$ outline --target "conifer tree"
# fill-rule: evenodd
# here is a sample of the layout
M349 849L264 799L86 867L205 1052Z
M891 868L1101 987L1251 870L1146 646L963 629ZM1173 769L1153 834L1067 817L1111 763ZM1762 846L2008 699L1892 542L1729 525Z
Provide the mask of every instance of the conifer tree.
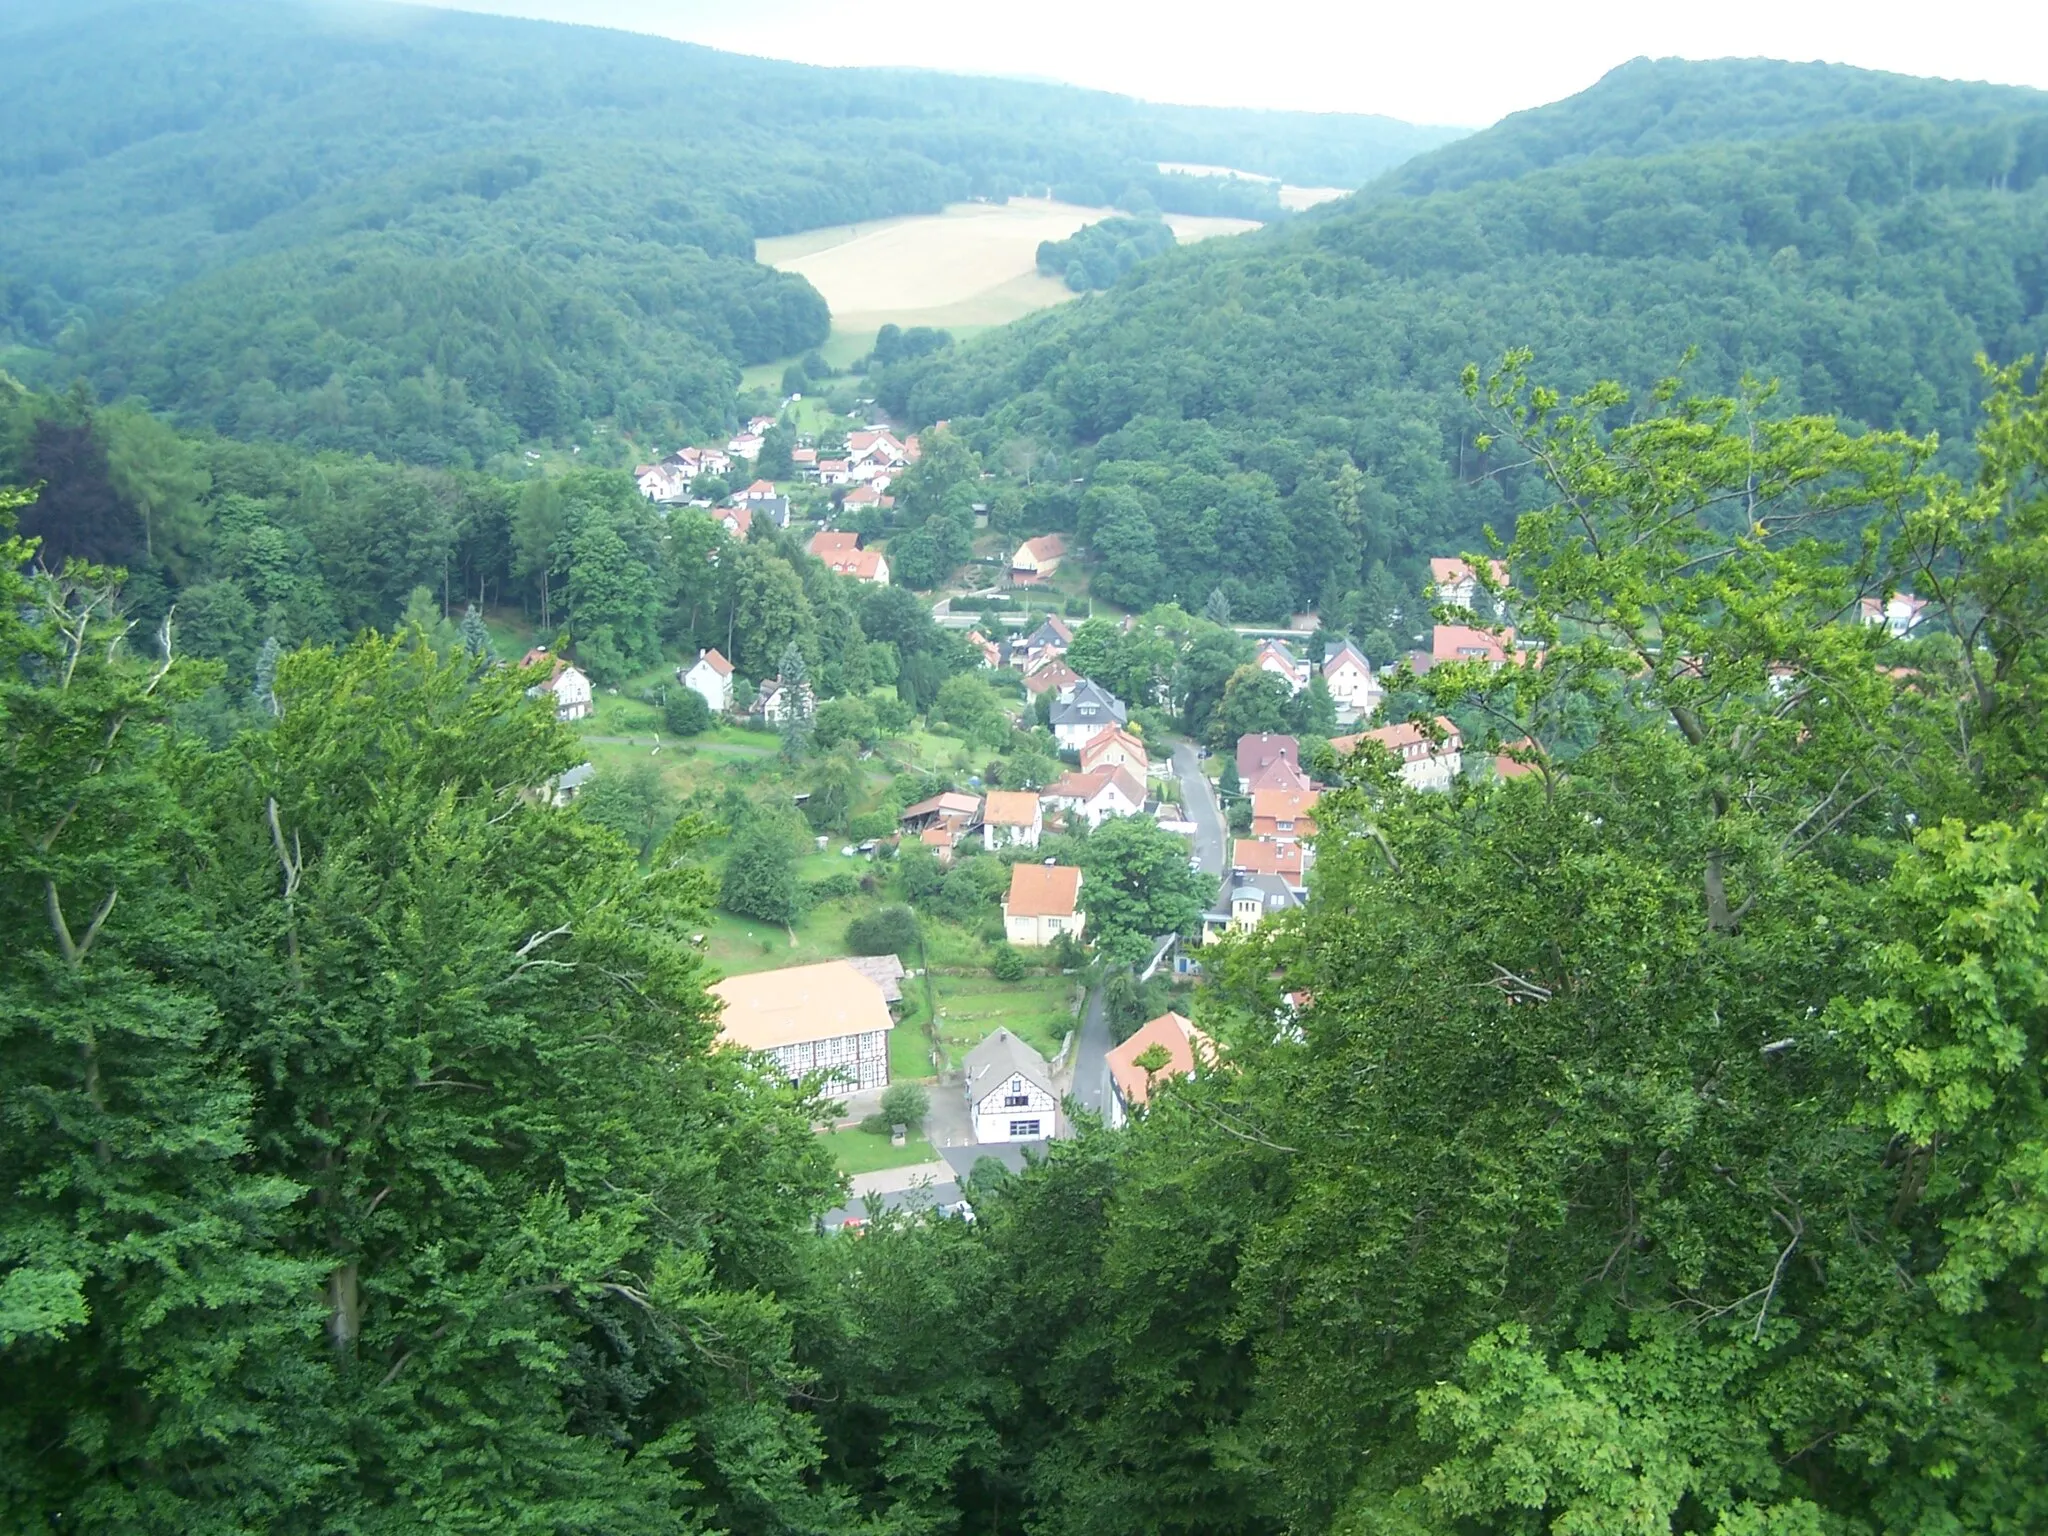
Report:
M281 642L273 635L266 638L256 661L251 699L252 704L274 716L281 712L275 692L275 680L282 651Z
M494 658L494 649L487 627L479 610L475 604L469 604L458 627L462 651L471 658L481 661L488 661Z
M792 762L800 761L808 749L814 725L814 709L807 664L800 648L793 639L783 649L778 676L783 689L783 713L780 725L783 757Z

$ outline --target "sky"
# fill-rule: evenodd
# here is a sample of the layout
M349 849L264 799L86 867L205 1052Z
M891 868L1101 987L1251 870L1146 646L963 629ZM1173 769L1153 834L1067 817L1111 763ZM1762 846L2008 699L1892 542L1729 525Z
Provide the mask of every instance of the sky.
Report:
M1656 0L1511 0L1288 0L1281 4L1180 0L763 0L435 0L459 8L615 27L815 65L900 65L1058 80L1167 102L1383 114L1412 121L1475 127L1582 90L1610 68L1635 56L1818 58L1895 72L2048 87L2048 0L1949 0L1939 5L1881 0L1723 0L1706 5Z

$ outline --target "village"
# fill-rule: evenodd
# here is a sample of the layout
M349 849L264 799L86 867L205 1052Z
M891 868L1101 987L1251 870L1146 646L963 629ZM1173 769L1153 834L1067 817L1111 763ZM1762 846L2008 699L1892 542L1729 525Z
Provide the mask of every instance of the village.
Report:
M780 928L723 912L706 940L726 1043L765 1056L786 1079L816 1083L839 1109L822 1127L851 1182L850 1204L829 1219L858 1230L873 1203L972 1213L964 1192L986 1159L1015 1170L1091 1115L1115 1129L1140 1116L1162 1084L1219 1066L1222 1049L1195 1023L1205 950L1290 918L1314 898L1318 804L1369 746L1406 790L1437 794L1547 771L1532 742L1497 743L1475 757L1451 717L1389 718L1392 689L1443 664L1541 665L1541 650L1519 640L1509 619L1511 572L1450 555L1430 561L1428 642L1377 668L1353 639L1242 628L1251 670L1277 682L1276 697L1326 696L1338 730L1326 736L1262 729L1204 745L1175 736L1156 699L1126 700L1073 665L1082 574L1066 536L1055 531L1005 543L994 583L933 594L931 620L971 648L975 674L1002 711L997 737L1034 743L1041 769L1000 784L956 723L928 718L861 753L862 782L843 836L818 835L804 865L816 905ZM775 422L761 416L720 447L685 448L635 472L642 494L661 507L695 506L741 542L763 522L848 582L888 588L890 487L921 459L921 440L880 425L851 429L829 458L800 440L781 484L758 476L734 491L723 486L756 465ZM716 647L674 668L674 684L701 699L717 738L666 750L712 758L722 777L778 794L778 735L831 713L802 678L743 678ZM1179 923L1109 957L1087 866L1103 827L1138 822L1173 843L1172 868L1194 894ZM574 662L534 649L524 661L544 670L559 716L587 730L594 756L550 788L556 804L571 804L640 741L630 704L605 700ZM1921 605L1907 594L1865 604L1864 622L1908 633ZM1087 619L1129 635L1140 616ZM742 791L729 781L722 792L727 815ZM646 731L650 752L664 751L659 728Z

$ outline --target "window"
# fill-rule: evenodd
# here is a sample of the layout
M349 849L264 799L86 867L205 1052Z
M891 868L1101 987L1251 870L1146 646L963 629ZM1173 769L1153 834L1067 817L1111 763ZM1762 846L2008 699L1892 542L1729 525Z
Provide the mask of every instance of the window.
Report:
M1003 1107L1007 1109L1029 1108L1030 1103L1029 1095L1020 1093L1013 1093L1005 1097Z
M1013 1137L1037 1138L1041 1135L1040 1126L1041 1122L1037 1119L1010 1120L1008 1134Z

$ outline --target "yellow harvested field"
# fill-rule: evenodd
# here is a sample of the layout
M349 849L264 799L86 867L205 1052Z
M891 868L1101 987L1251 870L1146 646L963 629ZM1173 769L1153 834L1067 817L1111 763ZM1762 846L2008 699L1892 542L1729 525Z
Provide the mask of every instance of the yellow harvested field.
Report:
M1036 273L1036 249L1043 240L1064 240L1086 225L1117 215L1115 210L1020 198L1005 204L959 204L936 215L910 216L757 241L757 260L805 276L829 303L837 329L870 333L881 324L959 326L1000 324L1074 297L1062 282ZM1167 221L1183 243L1259 227L1251 220L1169 215Z

